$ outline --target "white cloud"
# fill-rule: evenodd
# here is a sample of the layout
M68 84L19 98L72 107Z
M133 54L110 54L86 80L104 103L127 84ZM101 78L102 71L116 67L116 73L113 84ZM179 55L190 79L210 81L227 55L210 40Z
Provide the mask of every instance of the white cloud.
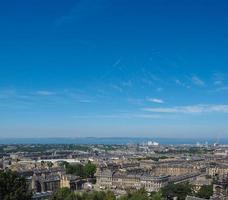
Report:
M228 105L192 105L188 106L183 106L169 107L151 108L143 108L144 112L145 111L156 113L175 113L192 114L209 113L215 113L213 112L222 113L228 113Z
M50 91L40 90L42 91L37 91L36 94L42 96L50 96L55 95L55 93Z
M205 82L198 77L197 76L193 76L191 79L192 83L196 85L201 87L205 86Z
M153 98L149 98L148 101L150 102L157 103L161 104L165 102L161 99Z

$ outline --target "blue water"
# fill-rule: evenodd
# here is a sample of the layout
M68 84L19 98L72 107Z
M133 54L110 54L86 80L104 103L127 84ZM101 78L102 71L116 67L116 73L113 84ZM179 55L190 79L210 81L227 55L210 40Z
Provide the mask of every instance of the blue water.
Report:
M198 142L203 143L208 142L208 144L212 144L218 141L215 139L190 139L170 138L116 138L118 137L112 138L102 138L88 137L86 138L0 138L0 144L102 144L111 145L115 144L119 145L130 144L136 144L149 141L150 140L152 140L164 145L169 144L177 145L180 144L195 144ZM228 144L228 138L224 138L226 139L220 139L219 142L221 144Z

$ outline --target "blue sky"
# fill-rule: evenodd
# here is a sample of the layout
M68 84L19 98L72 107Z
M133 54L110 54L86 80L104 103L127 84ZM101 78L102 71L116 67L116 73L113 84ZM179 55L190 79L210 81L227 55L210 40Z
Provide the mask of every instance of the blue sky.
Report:
M177 137L208 137L215 138L228 136L228 25L228 3L224 0L143 0L139 1L125 0L20 0L2 0L0 6L0 137L37 137L82 136Z

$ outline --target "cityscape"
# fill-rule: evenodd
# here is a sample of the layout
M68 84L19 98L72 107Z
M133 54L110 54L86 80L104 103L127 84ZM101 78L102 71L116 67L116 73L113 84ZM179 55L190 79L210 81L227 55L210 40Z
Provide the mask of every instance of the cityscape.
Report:
M42 199L102 199L172 199L176 198L181 199L227 199L228 192L227 187L228 175L228 145L221 145L215 142L214 144L203 143L175 145L170 144L162 145L155 141L149 140L141 143L130 143L123 145L98 144L94 145L62 144L10 144L0 146L1 155L0 168L6 172L6 173L14 172L25 178L27 185L27 192L31 195L31 199L37 200Z
M228 0L0 0L0 200L228 200Z

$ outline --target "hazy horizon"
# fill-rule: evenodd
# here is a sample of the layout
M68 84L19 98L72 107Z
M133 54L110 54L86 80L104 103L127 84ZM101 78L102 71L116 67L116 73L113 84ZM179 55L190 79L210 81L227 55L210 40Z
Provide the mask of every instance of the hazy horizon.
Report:
M185 138L228 138L228 12L228 3L224 0L172 0L133 1L127 0L44 0L35 1L27 0L0 1L0 139L4 137L16 138L51 137L136 137Z
M9 145L32 144L39 144L43 145L48 144L64 144L87 145L97 145L101 144L106 145L116 145L137 144L141 144L149 142L147 141L152 141L157 142L162 145L200 145L198 144L207 145L212 145L217 144L224 145L228 145L228 138L172 138L140 137L52 137L54 138L47 137L27 138L23 138L19 137L21 138L0 138L0 145Z

